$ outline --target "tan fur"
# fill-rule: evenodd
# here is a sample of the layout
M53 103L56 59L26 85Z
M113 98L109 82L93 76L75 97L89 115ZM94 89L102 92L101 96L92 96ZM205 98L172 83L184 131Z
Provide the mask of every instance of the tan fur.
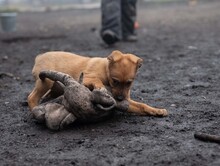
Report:
M117 100L121 100L128 99L130 105L128 111L131 112L142 115L166 116L168 112L164 109L160 109L151 107L143 103L139 103L134 101L130 99L130 89L135 78L138 69L142 63L142 59L132 54L124 54L119 51L114 51L106 58L101 58L97 57L93 58L85 57L70 53L66 52L48 52L44 54L37 56L35 60L35 64L33 68L32 73L36 81L35 87L31 93L28 97L28 103L31 110L37 105L40 99L52 86L53 82L47 79L43 81L39 78L40 71L45 70L52 70L62 72L71 75L74 79L78 79L81 73L84 72L84 77L83 84L91 89L97 88L101 88L106 86L110 87L114 98Z

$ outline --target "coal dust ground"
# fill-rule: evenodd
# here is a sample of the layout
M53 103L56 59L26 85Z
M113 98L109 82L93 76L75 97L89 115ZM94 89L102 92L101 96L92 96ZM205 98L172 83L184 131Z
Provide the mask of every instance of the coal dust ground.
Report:
M194 132L199 131L211 134L220 134L220 11L220 1L206 1L194 6L189 6L185 3L158 4L140 3L138 7L138 21L140 25L138 32L138 42L132 43L121 42L111 47L107 47L100 38L100 9L52 11L37 13L32 12L26 13L19 13L17 20L17 31L12 33L0 32L0 135L0 165L97 165L101 166L110 165L122 166L127 165L181 165L220 166L220 144L199 141L194 138ZM139 71L131 92L132 98L156 107L169 109L169 116L161 118L146 116L137 116L126 113L116 112L114 116L108 120L94 124L78 124L61 131L56 132L48 130L44 125L37 124L31 117L26 104L27 96L35 85L31 73L35 56L46 51L57 50L67 51L92 57L97 56L105 57L115 49L135 54L144 59L144 63Z

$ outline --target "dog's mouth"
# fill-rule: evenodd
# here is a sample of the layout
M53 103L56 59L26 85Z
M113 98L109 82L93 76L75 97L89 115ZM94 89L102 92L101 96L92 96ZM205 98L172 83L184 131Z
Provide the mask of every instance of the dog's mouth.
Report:
M125 100L127 98L125 96L121 95L113 95L113 96L115 100L120 102L121 101Z

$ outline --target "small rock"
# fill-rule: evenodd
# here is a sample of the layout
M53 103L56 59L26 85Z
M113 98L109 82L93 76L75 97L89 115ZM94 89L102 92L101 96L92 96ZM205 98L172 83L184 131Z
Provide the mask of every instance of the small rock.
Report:
M142 91L141 89L141 93L147 93L147 90L143 89Z
M195 46L188 46L188 49L192 50L196 50L199 49Z
M26 101L22 101L21 103L20 101L21 106L28 106L28 102Z
M192 70L196 71L197 69L198 71L198 67L193 67Z
M0 72L0 77L4 76L12 78L15 76L11 73L9 73L5 72L7 73L2 72L1 74Z
M181 53L177 56L181 57L185 57L186 55L182 53Z
M8 56L5 56L1 59L5 60L8 60Z
M85 142L85 140L80 140L76 143L79 144L81 144Z
M19 79L20 81L20 77L13 77L13 79L18 81Z

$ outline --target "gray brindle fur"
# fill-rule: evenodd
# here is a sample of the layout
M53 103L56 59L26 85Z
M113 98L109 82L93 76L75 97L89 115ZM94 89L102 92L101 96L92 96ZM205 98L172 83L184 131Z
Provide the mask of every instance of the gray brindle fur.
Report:
M83 122L95 122L103 120L107 117L112 114L114 110L118 110L125 111L128 109L128 101L126 100L120 102L116 102L114 98L112 97L111 93L104 88L100 89L95 89L91 91L86 87L82 84L83 80L83 72L79 78L79 82L75 80L70 76L66 74L60 72L52 71L42 71L39 76L43 82L45 79L49 79L55 81L53 86L50 91L51 94L56 93L58 97L52 100L50 100L35 107L32 112L34 117L37 121L45 123L49 129L56 130L62 129L66 126L72 123L76 120Z

